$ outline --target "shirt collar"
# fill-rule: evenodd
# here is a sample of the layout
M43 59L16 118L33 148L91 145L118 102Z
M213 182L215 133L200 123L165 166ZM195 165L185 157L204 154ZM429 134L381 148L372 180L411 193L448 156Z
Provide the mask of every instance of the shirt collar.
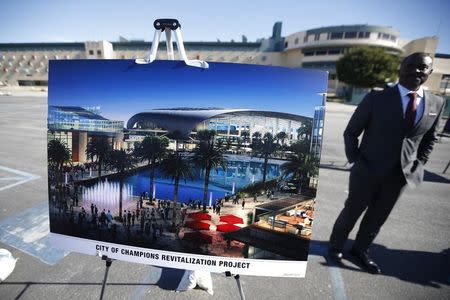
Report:
M401 97L403 97L410 93L415 92L421 98L423 98L424 92L424 90L422 86L421 85L417 91L412 91L406 88L400 84L398 82L398 87Z

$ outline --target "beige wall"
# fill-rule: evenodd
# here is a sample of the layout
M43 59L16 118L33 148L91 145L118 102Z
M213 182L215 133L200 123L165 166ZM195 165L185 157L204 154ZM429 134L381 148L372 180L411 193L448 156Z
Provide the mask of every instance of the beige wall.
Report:
M114 59L115 57L112 45L112 43L105 41L89 41L85 43L85 52L86 58L91 59ZM91 51L93 52L91 55Z
M289 50L282 53L283 57L283 64L284 66L293 67L301 67L303 59L303 55L299 49L292 49L294 50Z
M434 58L433 67L434 73L446 74L450 74L450 59L448 58Z
M433 36L434 37L424 37L419 39L413 40L407 43L403 46L403 50L404 50L403 56L407 56L410 54L417 52L424 52L432 54L433 55L433 57L436 52L437 45L439 40L437 37Z

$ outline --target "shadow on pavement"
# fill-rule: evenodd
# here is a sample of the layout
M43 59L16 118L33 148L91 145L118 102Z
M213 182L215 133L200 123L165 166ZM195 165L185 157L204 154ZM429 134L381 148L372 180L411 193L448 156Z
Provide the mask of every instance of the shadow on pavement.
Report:
M446 183L446 184L450 183L450 180L442 176L435 173L430 172L426 170L424 172L424 181L439 183Z
M449 278L450 262L450 249L445 249L438 253L411 250L391 249L379 244L372 244L370 251L370 255L382 270L381 276L388 276L395 277L401 280L430 287L441 288L450 284ZM338 267L344 269L361 272L367 272L361 269L357 261L350 256L346 250L342 263L336 263L328 261L321 264L333 267ZM327 257L328 242L322 241L311 241L310 250L309 254Z
M184 274L185 270L179 269L166 268L162 268L161 276L159 280L156 284L160 288L166 290L176 290Z
M328 169L332 170L348 172L350 171L350 167L346 165L342 165L328 164L320 164L319 168L320 167L322 169Z

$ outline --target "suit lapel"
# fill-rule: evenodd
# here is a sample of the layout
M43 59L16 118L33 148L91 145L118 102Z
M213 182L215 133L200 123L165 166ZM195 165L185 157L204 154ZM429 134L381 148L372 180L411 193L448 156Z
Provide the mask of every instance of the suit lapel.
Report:
M391 92L392 102L394 102L395 103L394 108L394 112L402 122L403 125L404 117L403 110L402 99L399 91L398 86L395 86L391 88Z

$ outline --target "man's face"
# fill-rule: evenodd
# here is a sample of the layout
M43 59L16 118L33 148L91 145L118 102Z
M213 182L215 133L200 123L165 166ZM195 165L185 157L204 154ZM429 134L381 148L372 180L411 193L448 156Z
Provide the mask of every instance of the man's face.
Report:
M428 78L428 77L432 72L432 60L430 56L413 55L415 56L410 56L405 59L402 64L399 73L399 83L410 90L417 90Z

